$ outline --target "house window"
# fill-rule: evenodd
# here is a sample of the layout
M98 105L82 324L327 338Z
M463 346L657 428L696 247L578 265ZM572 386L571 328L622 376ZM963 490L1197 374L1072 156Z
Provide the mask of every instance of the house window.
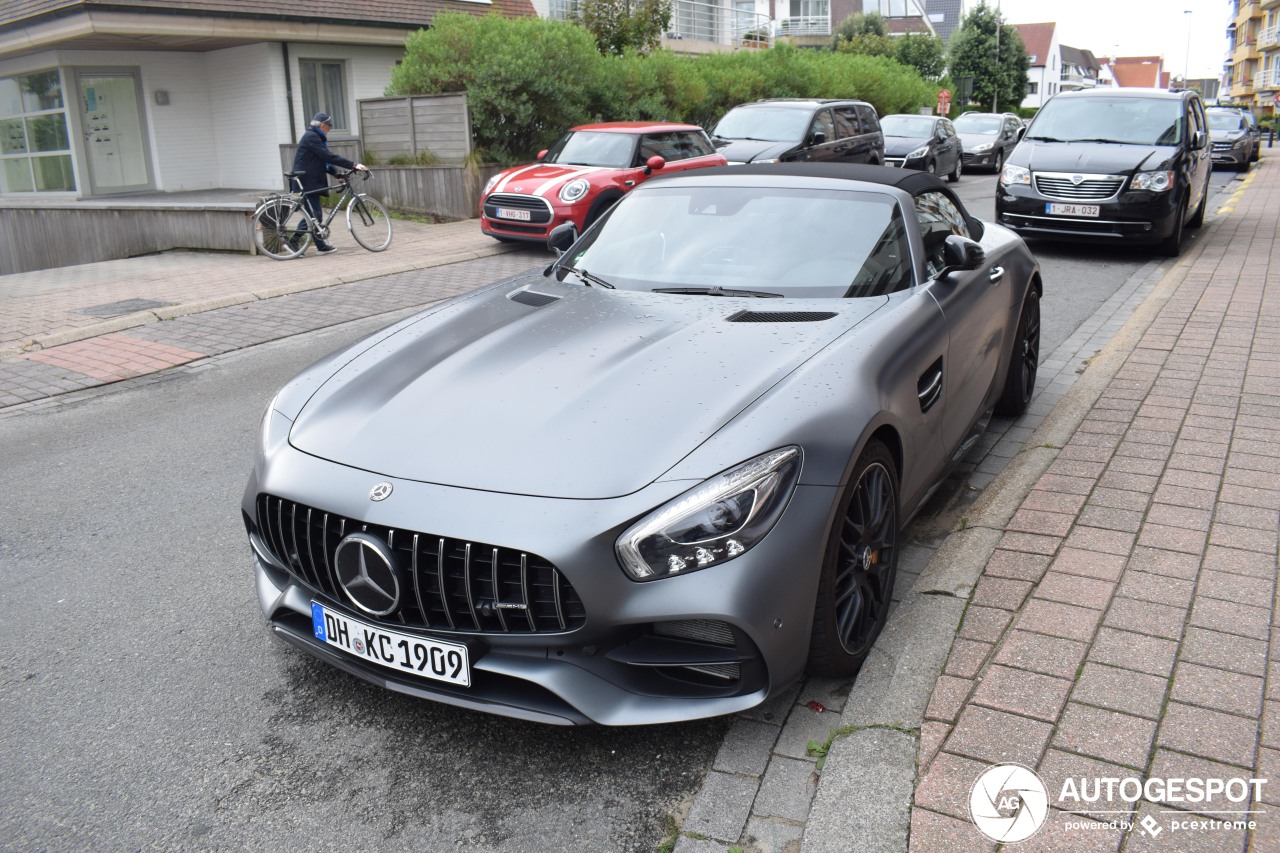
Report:
M579 0L550 0L549 5L549 16L551 20L575 21L580 19Z
M347 103L344 66L343 62L315 60L299 60L304 113L308 119L317 112L325 112L333 118L333 131L346 132L351 131L347 113Z
M913 0L879 0L879 11L885 17L908 17L923 16L920 6Z
M1027 87L1027 95L1038 95L1038 82L1028 82Z
M71 157L68 123L60 75L56 68L47 71L11 77L0 77L0 193L74 191L76 186Z

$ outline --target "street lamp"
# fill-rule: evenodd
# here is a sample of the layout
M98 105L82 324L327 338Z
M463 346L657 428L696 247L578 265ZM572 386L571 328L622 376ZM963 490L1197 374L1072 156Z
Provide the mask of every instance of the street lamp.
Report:
M1183 11L1187 18L1187 38L1186 55L1184 63L1183 89L1189 88L1189 61L1191 34L1192 10L1188 9Z

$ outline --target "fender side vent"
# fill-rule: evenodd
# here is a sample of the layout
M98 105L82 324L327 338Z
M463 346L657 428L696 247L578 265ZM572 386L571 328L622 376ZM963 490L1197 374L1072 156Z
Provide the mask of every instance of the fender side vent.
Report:
M511 301L534 307L541 307L559 301L560 297L550 295L526 290L520 290L509 297Z
M744 310L731 315L726 318L728 322L743 323L778 323L819 322L831 319L838 315L832 312L807 312L803 311L789 312L764 312Z

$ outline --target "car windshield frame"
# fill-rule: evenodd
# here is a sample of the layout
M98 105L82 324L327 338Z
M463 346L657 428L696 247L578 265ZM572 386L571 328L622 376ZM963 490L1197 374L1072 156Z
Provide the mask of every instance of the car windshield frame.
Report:
M624 197L550 269L562 281L575 268L605 278L620 291L664 292L681 296L757 296L830 299L880 297L912 287L915 281L912 240L898 196L872 186L816 188L784 185L714 184L681 181L648 183Z
M796 106L762 105L746 105L735 107L723 116L712 131L711 136L721 139L795 143L801 141L807 132L816 110L794 107Z
M1052 98L1040 109L1027 132L1025 138L1067 143L1088 142L1157 146L1174 146L1182 144L1185 134L1185 112L1182 99L1167 98L1102 95L1076 98Z
M568 131L554 143L542 160L544 164L575 166L588 166L619 169L633 168L636 154L642 132L622 132L584 129Z

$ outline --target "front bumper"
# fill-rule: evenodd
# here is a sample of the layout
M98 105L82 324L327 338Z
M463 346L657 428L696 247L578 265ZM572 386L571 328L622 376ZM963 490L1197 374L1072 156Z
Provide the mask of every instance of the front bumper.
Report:
M909 158L898 156L887 156L885 159L885 165L897 168L904 168L924 171L927 166L927 157Z
M380 477L301 454L286 445L254 469L242 505L253 552L258 600L275 634L319 659L390 690L466 708L545 723L627 725L666 723L736 713L766 701L802 675L807 656L814 601L834 495L832 487L799 486L777 526L751 551L727 563L676 577L644 583L629 580L612 551L617 537L633 520L691 486L689 482L655 484L623 499L574 501L485 493ZM305 531L319 521L303 522L280 512L285 525L259 518L261 494L278 495L360 524L376 535L394 527L400 538L413 531L495 544L548 559L577 594L585 617L568 629L538 632L414 626L357 613L342 593L304 570L305 554L318 550ZM317 641L311 630L311 601L392 630L468 646L472 686L465 688L392 670ZM368 501L370 484L383 478L394 484L393 496L380 504Z
M997 151L993 150L974 153L968 152L962 153L962 161L965 168L994 168Z
M1115 241L1147 244L1161 242L1173 232L1177 215L1176 190L1162 193L1123 190L1109 200L1072 202L1043 195L1030 186L998 184L996 196L996 222L1023 236L1075 241ZM1058 203L1094 204L1099 208L1097 217L1050 214L1048 205Z
M482 233L493 237L545 244L552 229L567 221L574 221L582 231L581 216L575 218L572 208L555 204L541 197L499 193L495 193L482 199L480 217Z
M1251 148L1247 145L1238 147L1234 146L1227 147L1214 144L1211 151L1211 160L1216 164L1244 165L1250 162L1251 156Z

